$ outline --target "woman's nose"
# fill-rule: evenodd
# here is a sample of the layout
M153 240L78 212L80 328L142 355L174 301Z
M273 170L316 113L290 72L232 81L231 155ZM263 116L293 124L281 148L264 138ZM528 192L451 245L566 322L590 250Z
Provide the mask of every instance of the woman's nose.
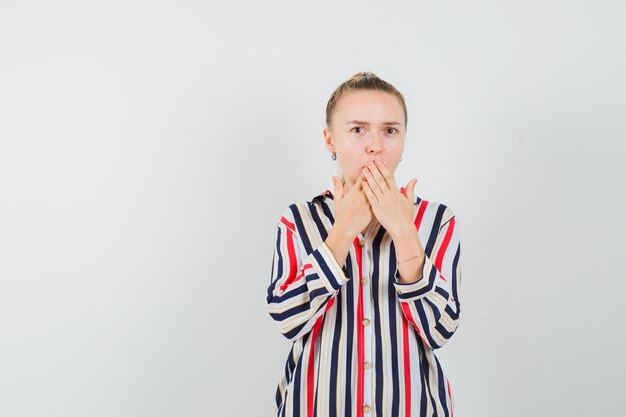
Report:
M383 146L382 135L378 133L372 132L368 145L367 149L368 153L377 153L381 151Z

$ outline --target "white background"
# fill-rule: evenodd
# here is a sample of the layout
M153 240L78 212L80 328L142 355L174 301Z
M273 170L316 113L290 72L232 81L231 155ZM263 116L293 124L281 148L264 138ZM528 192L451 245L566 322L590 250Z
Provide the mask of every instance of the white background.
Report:
M332 89L358 71L372 71L393 84L407 97L409 117L406 151L395 177L399 184L417 176L416 195L449 205L456 212L462 244L462 323L452 340L437 353L455 391L456 416L621 416L625 415L624 296L626 103L626 4L621 1L499 1L335 2L249 1L225 4L197 1L1 1L0 8L0 409L1 416L272 416L274 393L289 347L264 309L278 218L287 205L331 188L336 166L323 145L324 109Z

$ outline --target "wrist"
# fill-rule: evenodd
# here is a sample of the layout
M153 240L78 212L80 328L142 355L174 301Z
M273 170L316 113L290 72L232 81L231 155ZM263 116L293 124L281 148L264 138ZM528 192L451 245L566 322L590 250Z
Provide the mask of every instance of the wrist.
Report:
M336 221L332 227L329 232L328 238L330 238L335 241L344 242L352 242L356 234L352 233L352 231L342 222Z
M411 258L404 262L401 266L399 262L397 265L397 273L399 282L403 284L411 284L417 282L423 278L424 257L423 252L420 256Z
M389 233L394 241L400 240L408 237L412 237L417 234L417 230L413 222L408 221L400 224L396 229L388 230Z
M346 229L341 222L335 222L332 228L331 228L325 241L326 246L328 247L339 264L340 265L344 265L352 243L353 237L350 233L349 229Z

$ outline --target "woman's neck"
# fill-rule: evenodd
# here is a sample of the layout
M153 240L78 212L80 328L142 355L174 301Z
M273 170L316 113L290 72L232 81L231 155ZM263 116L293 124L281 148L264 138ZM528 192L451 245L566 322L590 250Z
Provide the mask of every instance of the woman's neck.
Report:
M365 235L367 231L371 227L375 224L377 223L377 219L374 217L368 225L361 233L364 238L365 236Z

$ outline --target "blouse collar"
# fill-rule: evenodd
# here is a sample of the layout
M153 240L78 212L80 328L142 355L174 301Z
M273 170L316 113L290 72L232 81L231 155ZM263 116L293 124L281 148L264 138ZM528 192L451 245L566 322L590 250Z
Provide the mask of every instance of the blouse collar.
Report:
M325 190L313 197L312 202L314 202L317 200L323 201L324 198L329 198L334 200L334 197L332 193L329 189L327 189Z

